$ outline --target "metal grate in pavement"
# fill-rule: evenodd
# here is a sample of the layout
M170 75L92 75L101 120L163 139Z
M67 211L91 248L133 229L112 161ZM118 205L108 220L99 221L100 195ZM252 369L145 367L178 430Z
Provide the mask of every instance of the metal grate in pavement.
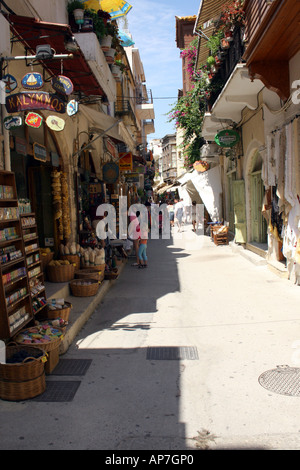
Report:
M76 393L81 382L79 381L50 381L46 381L46 389L44 393L34 398L33 397L33 401L44 402L68 402L72 401Z
M198 360L198 352L196 347L187 346L183 346L177 347L147 347L147 355L146 359L153 360Z
M92 362L92 359L60 359L58 365L54 369L51 374L55 376L74 376L85 375Z
M293 368L283 365L285 366L279 366L275 369L269 370L261 374L258 380L261 386L268 390L278 394L292 396L300 397L300 368Z

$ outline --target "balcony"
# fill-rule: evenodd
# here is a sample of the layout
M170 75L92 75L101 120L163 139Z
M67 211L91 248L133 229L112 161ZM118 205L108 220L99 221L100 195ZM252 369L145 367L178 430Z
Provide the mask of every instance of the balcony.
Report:
M112 102L115 101L116 93L116 82L106 61L105 56L101 48L97 37L94 32L86 33L79 33L73 34L83 54L94 74L97 80L103 89L103 90L107 96L108 100Z
M264 84L259 80L251 81L246 64L237 64L210 110L205 113L202 130L202 136L209 141L213 141L216 133L224 128L224 126L238 124L242 118L242 110L246 107L253 110L257 109L258 103L257 94L264 88Z
M220 61L220 64L218 68L211 81L211 86L213 90L207 104L208 110L212 108L218 97L222 91L222 87L228 80L234 69L238 63L242 62L242 57L245 49L243 39L244 30L239 27L236 27L233 33L232 40L228 42L229 48L220 48L219 50L218 57Z
M152 119L150 120L146 120L143 122L145 135L151 134L155 132L154 120Z
M117 99L115 102L115 115L118 116L131 116L134 120L135 118L134 112L133 110L129 100L121 99Z
M151 90L147 90L145 86L143 86L140 92L137 93L136 104L136 110L137 118L140 120L152 120L155 118L153 100L152 96L152 92Z

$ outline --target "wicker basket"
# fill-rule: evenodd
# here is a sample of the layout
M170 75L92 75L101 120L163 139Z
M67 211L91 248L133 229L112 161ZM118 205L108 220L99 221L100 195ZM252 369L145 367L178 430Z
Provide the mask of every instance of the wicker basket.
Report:
M81 269L80 268L80 259L79 255L65 254L64 255L60 255L60 258L63 260L68 260L70 263L75 264L75 270Z
M0 364L0 398L4 400L15 401L23 400L33 398L43 393L46 389L45 372L44 363L46 359L46 355L44 351L40 349L31 347L26 345L22 346L14 345L8 345L6 349L6 360L22 350L25 350L30 356L20 363L12 363Z
M105 265L103 265L103 270L99 270L96 268L89 268L80 270L75 272L75 278L78 279L94 279L100 282L104 279L104 275Z
M20 401L36 397L44 392L46 388L45 373L44 369L40 376L26 381L14 381L4 380L0 379L0 398L4 400L15 401Z
M108 280L116 280L118 277L119 273L117 272L105 272L105 279Z
M47 266L48 265L51 260L52 262L53 256L54 258L54 254L53 252L45 254L42 254L40 250L40 258L42 266L42 270L45 271Z
M70 282L70 288L73 296L83 297L92 296L96 295L98 291L99 286L99 282L97 280L88 278L90 279L80 279L74 280Z
M50 265L47 266L47 277L48 281L60 283L61 282L67 282L73 279L74 279L75 267L75 266L71 264L69 265L62 265L58 266L58 265L54 266Z
M45 351L44 350L26 345L21 346L16 344L14 345L10 344L6 346L6 361L12 358L15 354L19 354L25 352L28 356L21 362L15 363L11 363L7 362L4 364L0 363L0 379L5 380L10 380L17 381L28 380L36 378L41 375L44 369L44 364L47 360Z
M65 302L63 308L54 310L47 307L46 311L47 313L47 319L52 319L61 318L66 321L70 320L69 319L70 312L72 308L72 304L68 302Z
M42 349L46 352L52 351L58 347L63 337L63 335L61 335L61 336L48 342L42 343L30 343L30 346ZM29 332L34 329L36 329L36 327L31 327L33 328L28 328L24 330L21 330L18 334L14 339L15 342L24 346L25 345L21 342L23 341L18 341L18 335L21 335L22 333ZM54 328L56 329L63 333L63 332L61 328Z

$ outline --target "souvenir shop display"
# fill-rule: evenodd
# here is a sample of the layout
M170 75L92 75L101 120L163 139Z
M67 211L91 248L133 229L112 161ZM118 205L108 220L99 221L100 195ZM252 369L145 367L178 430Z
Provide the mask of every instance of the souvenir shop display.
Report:
M19 214L15 177L14 172L0 171L0 208L4 214L3 209L8 208L10 213L9 217L0 219L0 303L2 307L0 314L0 340L7 340L30 321L33 317L31 304L29 278L27 272L27 262L26 264L27 253L24 245L21 221ZM31 239L25 247L33 243Z

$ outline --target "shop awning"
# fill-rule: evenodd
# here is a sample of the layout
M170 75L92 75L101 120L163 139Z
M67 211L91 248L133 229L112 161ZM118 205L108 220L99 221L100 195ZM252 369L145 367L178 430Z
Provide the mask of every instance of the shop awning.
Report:
M122 140L121 136L119 132L119 121L113 117L106 114L93 109L85 105L81 104L80 107L80 111L86 118L90 124L89 128L90 132L101 133L106 130L106 135L121 142Z
M174 187L174 183L170 185L167 185L156 191L158 195L160 195Z
M219 165L203 173L199 173L195 170L189 173L187 173L181 177L181 184L188 192L190 197L198 203L194 189L195 188L204 204L210 216L212 221L217 221L222 219L222 190L220 170Z
M67 41L73 36L70 26L66 24L62 24L43 22L36 18L13 15L6 15L7 20L9 21L14 38L22 42L30 55L35 55L37 45L49 44L54 49L56 54L69 54L66 45ZM63 75L68 77L72 82L74 86L74 92L78 92L87 95L96 95L105 96L104 92L94 75L81 50L79 49L74 52L72 50L73 58L64 60L62 69L61 60L43 60L41 62L51 75Z

